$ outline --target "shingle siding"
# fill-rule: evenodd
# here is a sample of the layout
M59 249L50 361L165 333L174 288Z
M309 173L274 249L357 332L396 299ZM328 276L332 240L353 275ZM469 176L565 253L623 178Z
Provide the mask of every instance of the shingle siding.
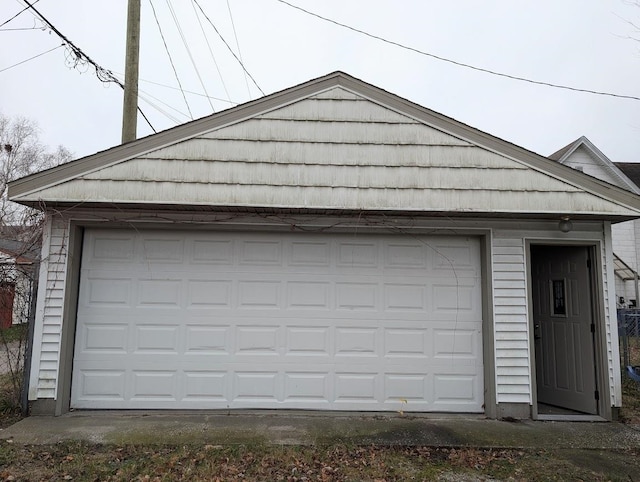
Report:
M221 206L275 208L389 210L421 212L530 213L597 213L606 214L619 213L621 206L607 198L594 196L564 179L482 146L378 102L340 87L334 88L233 123L212 127L166 147L151 149L123 162L117 162L83 173L76 178L32 193L37 198L75 202L154 203L169 205Z

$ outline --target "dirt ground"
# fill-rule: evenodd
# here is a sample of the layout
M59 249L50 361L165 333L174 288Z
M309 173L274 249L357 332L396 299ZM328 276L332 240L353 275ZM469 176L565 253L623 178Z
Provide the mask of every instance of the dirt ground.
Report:
M83 442L64 442L46 445L20 445L9 440L0 442L0 481L31 480L171 481L176 480L203 481L373 481L377 482L423 480L455 482L480 481L551 481L572 480L595 481L640 481L640 448L595 450L565 448L495 449L389 445L385 446L348 444L339 442L313 446L268 445L259 443L221 445L205 444L95 444ZM640 385L623 376L623 406L620 419L634 430L640 431ZM6 413L0 417L0 430L20 419L16 414ZM640 339L632 355L640 357Z
M393 481L428 480L455 481L508 481L581 480L597 481L614 480L640 480L640 450L616 451L563 450L559 451L535 450L498 450L389 446L353 446L337 445L308 447L288 446L222 446L218 445L149 447L145 446L107 446L72 443L49 446L19 446L6 443L0 444L0 480L117 480L160 481L179 480L202 481L207 480L224 481Z

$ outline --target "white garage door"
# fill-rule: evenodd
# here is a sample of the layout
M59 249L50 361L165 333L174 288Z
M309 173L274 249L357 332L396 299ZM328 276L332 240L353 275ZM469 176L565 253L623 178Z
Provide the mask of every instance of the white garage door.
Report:
M350 234L312 234L235 232L96 230L85 233L80 285L71 400L73 408L157 408L166 409L293 408L339 410L444 411L483 412L483 386L480 247L477 238L458 237Z

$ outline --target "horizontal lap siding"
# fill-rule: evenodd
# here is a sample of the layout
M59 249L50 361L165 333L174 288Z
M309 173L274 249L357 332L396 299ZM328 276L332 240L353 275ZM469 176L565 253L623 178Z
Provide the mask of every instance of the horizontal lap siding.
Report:
M526 275L526 239L541 240L587 241L592 242L603 239L602 225L597 223L574 223L574 229L568 236L546 223L521 223L520 229L510 229L501 221L501 227L494 226L492 242L492 273L495 350L495 373L497 403L531 403L531 369L530 364L528 298ZM55 397L60 355L60 338L62 327L64 288L66 277L66 248L68 241L68 220L56 216L49 219L46 227L48 235L43 245L43 260L40 279L33 362L31 373L30 399ZM614 282L607 283L606 275L603 287L604 301L603 313L606 317L606 355L609 368L609 380L612 405L619 406L621 397L615 370L619 367L615 320L615 295L611 292ZM610 235L603 245L601 262L607 276L613 277L611 241ZM114 220L120 215L114 213ZM175 219L181 219L177 213Z
M618 331L617 326L617 317L615 293L615 276L613 262L613 248L611 227L608 223L605 232L604 248L602 251L602 257L601 261L605 275L603 280L605 321L606 329L605 333L606 345L606 354L608 365L608 375L610 390L611 405L615 407L620 407L622 403L622 399L620 379L617 375L620 371L620 359L619 346L617 338Z
M497 403L531 403L531 379L528 329L526 273L524 239L520 238L506 238L496 235L493 239L493 269L494 323Z
M601 284L604 304L601 311L605 318L605 356L608 369L608 380L612 406L620 406L621 400L619 378L614 375L619 368L619 349L615 339L617 335L615 299L615 285L613 267L613 253L610 233L605 236L602 229L602 224L596 223L581 224L575 223L572 231L568 234L561 233L558 229L553 229L547 224L528 224L522 223L522 229L495 229L492 245L493 288L494 298L494 324L496 371L496 390L498 403L531 403L532 383L532 369L529 364L534 362L529 349L529 315L526 262L526 239L537 242L562 241L569 243L580 241L594 242L603 240L600 260L604 276Z
M58 216L50 216L45 226L45 236L43 244L42 257L35 324L33 357L31 371L29 396L30 400L55 398L57 387L63 312L64 290L66 278L68 231L68 221Z

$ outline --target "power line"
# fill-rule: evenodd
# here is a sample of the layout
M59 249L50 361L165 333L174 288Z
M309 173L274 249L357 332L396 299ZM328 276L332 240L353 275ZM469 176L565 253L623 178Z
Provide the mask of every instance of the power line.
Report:
M102 67L72 42L63 34L46 18L33 6L38 0L30 4L29 0L23 0L28 6L45 24L52 31L60 38L71 52L75 59L75 63L89 63L95 70L97 78L102 82L107 83L111 82L115 83L124 90L124 84L120 81L108 70ZM138 107L138 111L142 116L155 134L157 132L149 120L140 107Z
M238 51L238 53L240 60L242 60L242 56L236 29L234 20L231 9L229 0L226 1L231 22L235 40ZM245 77L245 82L249 96L251 97L251 93L249 87L248 81L246 73L245 72L244 79Z
M202 33L204 37L209 51L217 71L223 87L227 96L228 100L231 101L230 95L218 64L209 41L208 37L205 32L203 25L197 10L194 2L191 1L192 8L197 19ZM246 81L246 75L245 78Z
M28 10L30 7L28 6L26 7L25 7L20 11L16 14L7 20L3 22L0 26L1 27L12 21L12 20L16 18L24 12ZM40 0L35 0L32 5L38 2Z
M526 78L499 72L453 60L430 53L369 33L365 31L345 24L310 11L290 3L284 0L275 0L283 4L312 16L333 24L366 36L403 49L458 66L474 70L501 77L528 83L566 90L587 93L597 95L640 101L640 97L593 90L573 87L560 84L534 80Z
M152 102L149 98L155 99L157 101L164 103L155 97L143 91L139 90L139 98L148 104L157 111L162 114L170 120L176 124L180 124L182 123L179 119L172 115L168 112ZM187 115L183 114L188 120L190 119ZM172 106L171 108L175 110Z
M27 27L23 28L0 28L0 31L19 31L38 30L44 30L47 28L45 27Z
M182 92L182 96L186 106L190 117L193 121L193 115L189 105L181 83L174 63L169 50L158 18L156 12L155 8L151 0L149 0L155 20L159 30L160 34L162 40L172 68L177 82L180 90Z
M210 99L208 99L208 93L196 63L194 59L185 37L171 2L171 0L166 0L167 5L173 18L175 24L182 40L184 46L190 59L197 76L203 89L207 95L208 101L213 112L215 112L215 109Z
M23 64L29 61L37 58L55 50L64 46L64 43L53 48L41 53L22 61L10 66L0 70L0 73L5 71L10 70L10 69Z
M183 92L202 97L208 97L212 99L217 101L224 102L235 105L239 105L239 102L236 102L229 99L225 99L213 96L208 96L199 92L192 91L185 88ZM175 90L180 90L179 88L169 85L161 83L140 78L140 81ZM118 75L123 76L122 72L113 71L113 73Z
M188 120L190 116L177 109L160 99L154 96L148 92L141 89L138 89L141 93L150 98L162 104L172 110L183 116ZM156 105L154 104L142 95L140 96L143 100L158 111L177 124L179 124L181 121ZM117 72L113 72L121 77L124 75ZM143 79L138 79L141 81Z
M197 0L193 0L196 4L207 20L211 25L222 41L234 57L238 62L244 71L249 77L264 97L266 95L257 83L253 77L248 71L242 61L235 53L231 48L224 38L220 33L211 20L207 15Z

